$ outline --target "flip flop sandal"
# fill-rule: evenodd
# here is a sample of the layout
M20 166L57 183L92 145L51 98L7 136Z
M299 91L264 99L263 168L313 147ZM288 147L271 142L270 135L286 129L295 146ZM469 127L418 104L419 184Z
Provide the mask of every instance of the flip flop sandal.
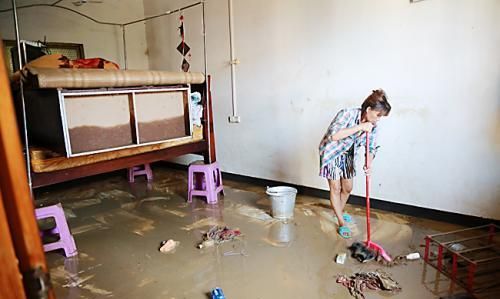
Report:
M344 212L343 217L344 222L348 223L352 223L352 221L353 221L351 216L349 214L345 213ZM337 219L336 215L335 218L336 219Z
M345 226L341 226L338 231L339 235L343 238L346 239L350 239L352 237L352 233L349 227Z
M347 223L352 223L353 220L352 219L351 215L350 215L346 213L344 213L343 216L343 220Z

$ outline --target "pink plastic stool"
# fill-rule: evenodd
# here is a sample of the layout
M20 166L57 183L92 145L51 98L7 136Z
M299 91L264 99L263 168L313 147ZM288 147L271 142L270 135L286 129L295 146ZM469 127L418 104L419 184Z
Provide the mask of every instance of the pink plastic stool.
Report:
M192 196L206 196L208 204L213 204L217 203L218 199L218 193L221 191L224 195L221 173L219 168L217 162L210 164L190 164L188 171L188 202L192 202Z
M128 169L128 181L132 184L135 180L135 176L142 175L146 175L147 181L149 181L153 180L153 174L149 163L147 163L142 166L136 166L129 168Z
M41 236L48 235L52 235L59 234L59 240L55 242L44 244L43 247L45 252L51 251L59 249L64 249L66 257L71 257L77 255L77 250L74 239L69 229L65 216L64 211L61 204L57 204L51 206L40 208L35 209L35 213L38 220L52 217L55 221L55 227L49 231L41 232Z

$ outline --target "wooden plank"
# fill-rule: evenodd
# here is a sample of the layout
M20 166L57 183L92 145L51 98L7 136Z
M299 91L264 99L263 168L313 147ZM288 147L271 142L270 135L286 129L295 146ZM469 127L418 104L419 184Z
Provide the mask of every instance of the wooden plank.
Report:
M32 173L32 180L33 188L40 187L63 182L87 176L99 174L126 168L142 164L156 162L156 161L167 160L184 154L193 153L202 153L206 151L207 147L207 142L205 140L197 142L185 144L156 151L100 162L57 171L41 173Z
M16 254L19 260L19 266L21 273L28 273L39 267L46 273L48 272L41 240L34 212L34 208L28 184L27 173L20 140L18 127L16 121L13 103L3 55L0 55L0 165L2 165L0 180L0 188L4 202L3 201ZM54 298L52 291L49 291L49 298ZM29 281L28 277L24 275L24 282ZM0 40L0 48L4 48Z
M211 88L211 76L207 76L206 83L207 85L208 93L206 96L207 90L204 90L204 95L203 103L204 103L203 122L204 138L209 140L209 146L207 151L203 153L204 157L205 163L214 162L216 161L215 142L215 137L213 121L212 99ZM209 101L207 101L207 96L208 96Z
M164 149L184 144L196 142L203 140L203 129L195 126L193 130L194 135L192 140L180 139L171 140L164 142L117 150L113 151L75 157L67 158L59 154L46 149L30 147L32 171L37 173L59 171L59 170L73 168L81 166L120 158Z
M129 101L129 117L130 121L129 121L132 134L132 139L133 143L138 144L139 144L138 123L137 125L135 106L134 101L135 103L135 93L130 93L129 95L128 93Z
M2 265L0 268L0 298L17 298L22 299L26 298L18 266L18 261L14 251L12 240L2 200L1 191L0 193L0 265Z
M191 100L188 96L188 91L183 91L183 98L184 116L185 134L190 136L190 132L192 129L191 123L192 113L194 111L190 111L191 104Z

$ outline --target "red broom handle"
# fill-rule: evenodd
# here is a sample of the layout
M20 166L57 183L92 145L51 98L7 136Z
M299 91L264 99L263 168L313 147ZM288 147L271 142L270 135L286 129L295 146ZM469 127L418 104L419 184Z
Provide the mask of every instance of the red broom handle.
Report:
M366 207L367 227L367 242L371 242L370 230L371 232L370 225L370 198L369 194L370 190L370 175L366 175ZM366 132L366 155L365 166L367 170L370 166L369 159L369 136L370 132Z

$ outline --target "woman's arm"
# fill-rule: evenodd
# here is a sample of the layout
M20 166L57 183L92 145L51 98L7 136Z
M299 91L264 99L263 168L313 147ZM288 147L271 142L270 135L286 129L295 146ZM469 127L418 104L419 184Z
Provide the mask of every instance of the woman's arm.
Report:
M345 138L351 135L361 131L370 132L373 128L373 124L369 122L365 122L356 126L348 128L341 129L334 134L329 137L332 141L337 141Z

